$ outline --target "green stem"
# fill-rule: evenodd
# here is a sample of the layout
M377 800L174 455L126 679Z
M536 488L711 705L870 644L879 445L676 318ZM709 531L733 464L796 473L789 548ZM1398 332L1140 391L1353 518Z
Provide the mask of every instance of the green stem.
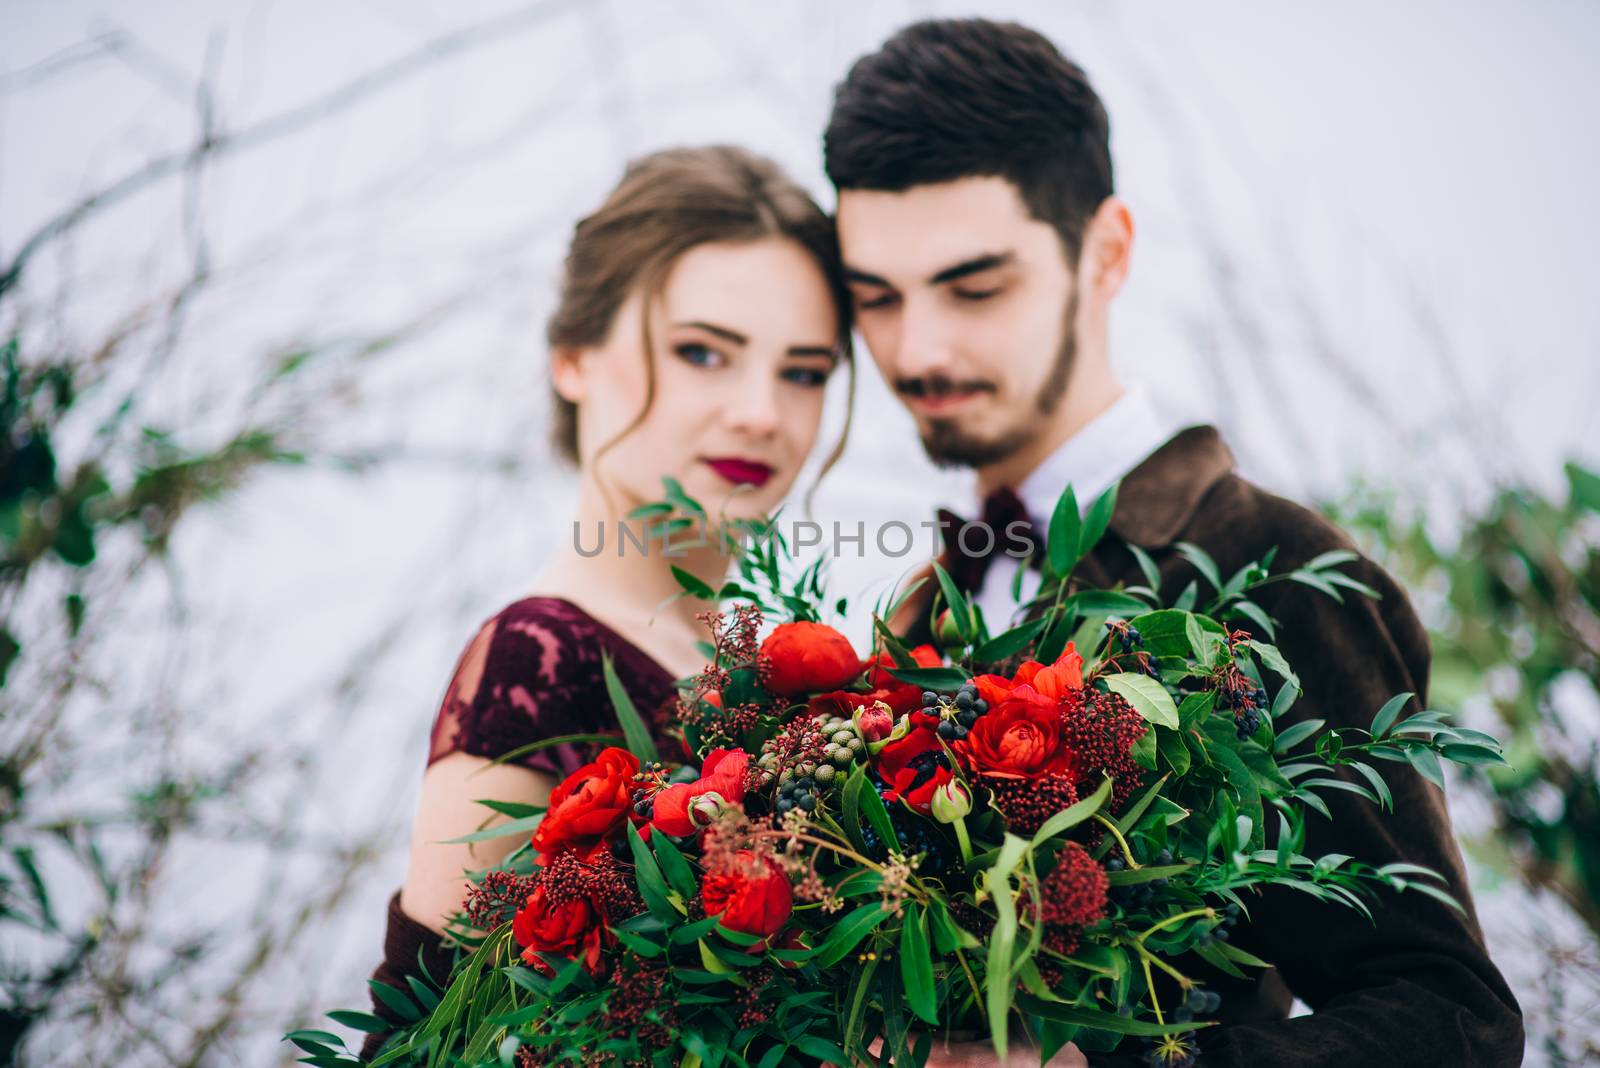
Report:
M1139 943L1134 943L1137 952L1149 962L1165 971L1179 982L1181 988L1187 990L1195 984L1191 979L1179 972L1166 962L1152 954Z
M1181 922L1187 919L1199 916L1214 917L1216 912L1212 909L1208 907L1191 910L1168 917L1160 921L1136 937L1136 942L1141 948L1145 939L1158 931Z
M1121 847L1129 870L1136 870L1141 867L1133 857L1127 842L1113 821L1100 813L1094 813L1093 818L1099 822L1109 830Z
M970 863L973 856L970 838L963 817L956 820L952 825L956 833L961 852L964 865Z

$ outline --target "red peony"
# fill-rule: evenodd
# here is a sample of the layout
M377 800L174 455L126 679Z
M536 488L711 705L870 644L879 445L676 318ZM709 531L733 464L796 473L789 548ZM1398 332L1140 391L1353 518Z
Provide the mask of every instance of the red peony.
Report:
M673 784L654 795L652 822L655 827L667 833L681 837L694 833L700 825L695 823L691 809L697 802L711 794L717 794L724 804L737 804L743 801L745 779L749 764L749 755L740 749L728 750L718 748L712 751L704 761L700 777L696 782Z
M974 680L980 695L992 709L1019 687L1026 687L1046 698L1059 699L1071 691L1083 690L1084 684L1082 672L1083 659L1075 650L1074 643L1068 642L1062 653L1053 664L1048 667L1037 661L1025 661L1010 678L999 675L989 674L977 676Z
M793 896L789 879L778 864L769 858L758 860L755 854L747 850L740 850L734 855L740 864L727 874L708 874L702 882L701 897L707 917L721 913L721 925L733 930L769 939L782 929L791 913Z
M544 866L553 854L564 849L573 851L584 861L605 848L633 814L631 793L634 788L633 780L640 767L638 759L624 749L608 746L593 762L573 771L552 793L546 814L532 836L532 845L539 855L539 863Z
M1076 778L1076 753L1066 745L1061 716L1056 700L1042 695L1025 685L1016 687L995 706L978 718L965 737L953 743L952 747L965 767L972 773L1001 778L1033 779L1046 775L1066 775Z
M761 644L758 661L761 683L768 692L780 696L839 689L860 675L862 664L844 634L825 624L801 621L779 625Z
M554 905L542 884L535 888L513 918L513 935L523 948L522 960L549 976L554 972L537 954L546 952L572 959L581 957L586 971L597 976L603 971L602 954L605 938L603 912L599 902L591 898L567 899Z
M937 733L938 716L914 710L910 715L911 729L906 735L887 744L877 756L876 769L889 788L883 795L886 801L900 800L922 815L930 814L934 793L953 779L953 774Z

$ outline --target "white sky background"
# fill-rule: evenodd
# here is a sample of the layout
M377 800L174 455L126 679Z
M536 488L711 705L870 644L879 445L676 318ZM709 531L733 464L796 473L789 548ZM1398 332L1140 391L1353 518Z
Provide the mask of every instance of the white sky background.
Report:
M206 171L199 198L217 283L199 299L155 394L196 446L222 431L272 346L388 328L445 303L453 308L429 333L373 360L356 396L327 398L318 439L325 447L399 449L404 458L369 476L299 471L261 478L227 508L194 521L176 546L192 614L178 679L187 698L219 711L190 760L266 730L319 747L325 766L278 785L307 805L306 826L392 827L395 849L364 877L359 897L294 978L306 991L260 1009L264 1040L232 1050L239 1063L267 1063L287 1005L354 1006L379 946L383 901L401 875L404 837L434 705L471 626L522 593L546 549L564 536L571 477L547 465L542 330L569 226L603 196L628 156L671 144L734 141L773 155L830 204L818 151L832 86L852 59L914 16L978 12L1019 18L1048 33L1090 72L1110 109L1119 186L1139 225L1133 274L1113 316L1113 358L1172 411L1220 423L1249 476L1294 497L1336 491L1357 475L1401 486L1441 516L1504 477L1557 487L1563 458L1600 459L1589 416L1600 394L1600 303L1593 300L1600 166L1593 121L1600 8L1590 4L1158 4L648 3L558 3L303 131L227 157ZM320 96L438 36L521 7L416 2L86 4L0 1L0 258L77 199L195 138L194 83L209 69L220 127L239 131ZM58 306L65 333L88 345L134 305L184 278L194 232L183 229L181 183L171 179L109 211L32 264L26 295ZM818 519L921 522L938 499L966 506L964 478L932 471L864 352L852 447L818 496ZM321 685L389 624L397 630L360 699L333 698ZM871 595L901 561L841 560L834 592ZM171 888L174 930L220 895L178 886ZM512 477L440 461L462 455L519 460ZM91 53L81 43L103 33L121 46ZM215 843L194 844L191 860L214 862ZM272 859L241 851L237 873Z

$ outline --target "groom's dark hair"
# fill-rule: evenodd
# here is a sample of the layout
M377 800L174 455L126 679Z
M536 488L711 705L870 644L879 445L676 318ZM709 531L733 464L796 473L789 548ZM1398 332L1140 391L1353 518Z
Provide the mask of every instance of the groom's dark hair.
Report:
M836 188L894 191L971 176L1000 176L1014 184L1032 217L1056 227L1071 266L1075 266L1087 220L1113 190L1108 116L1085 73L1041 34L1017 23L971 18L920 21L901 29L875 52L858 59L837 89L824 140L825 171Z

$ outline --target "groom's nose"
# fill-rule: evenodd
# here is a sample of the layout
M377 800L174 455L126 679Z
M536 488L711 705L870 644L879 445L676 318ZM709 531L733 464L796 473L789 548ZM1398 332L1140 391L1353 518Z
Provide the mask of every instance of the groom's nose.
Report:
M898 376L909 378L924 378L935 376L955 377L954 348L948 324L934 307L908 302L901 319L895 363Z

